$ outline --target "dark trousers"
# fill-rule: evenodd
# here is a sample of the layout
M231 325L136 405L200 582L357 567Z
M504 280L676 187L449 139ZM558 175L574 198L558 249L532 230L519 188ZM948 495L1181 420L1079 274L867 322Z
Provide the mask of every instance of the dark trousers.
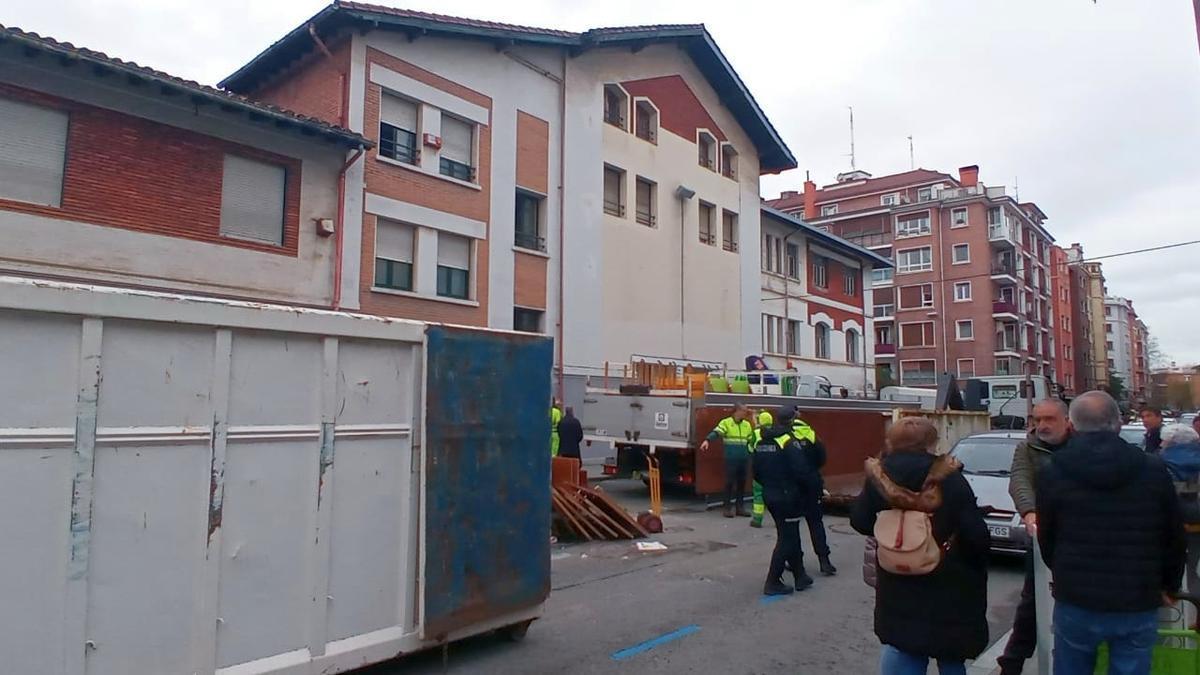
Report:
M1012 633L1003 653L996 661L1005 675L1020 673L1026 660L1033 656L1037 647L1037 627L1036 606L1034 594L1034 554L1032 549L1026 553L1025 578L1015 615Z
M725 456L725 490L724 505L729 506L731 501L740 508L743 502L749 463L749 457L744 454L740 456Z
M807 524L814 552L819 557L826 557L830 555L825 527L823 521L823 511L820 501L820 491L806 499L802 514Z
M766 506L776 524L777 540L772 555L768 575L768 580L780 580L787 566L795 573L803 569L803 564L799 524L802 514L798 503L793 499L766 499Z

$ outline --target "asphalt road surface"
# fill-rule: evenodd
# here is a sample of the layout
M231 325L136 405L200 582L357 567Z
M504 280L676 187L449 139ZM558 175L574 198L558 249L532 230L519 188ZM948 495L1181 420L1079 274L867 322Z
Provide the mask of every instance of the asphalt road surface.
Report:
M831 515L825 518L838 576L830 578L818 576L807 533L803 533L808 571L817 581L810 590L780 599L766 599L760 594L774 537L769 518L763 529L748 528L748 519L725 519L695 498L665 495L664 533L653 538L669 547L662 553L639 553L632 541L553 545L552 590L542 618L532 625L525 640L517 645L494 635L481 636L435 650L358 671L355 675L385 675L449 673L525 674L534 673L827 673L876 673L879 644L872 631L873 591L861 581L863 538L852 531L845 516ZM1009 630L1022 579L1021 560L997 557L989 575L989 620L993 641ZM632 511L646 510L648 497L640 481L608 481L602 486Z

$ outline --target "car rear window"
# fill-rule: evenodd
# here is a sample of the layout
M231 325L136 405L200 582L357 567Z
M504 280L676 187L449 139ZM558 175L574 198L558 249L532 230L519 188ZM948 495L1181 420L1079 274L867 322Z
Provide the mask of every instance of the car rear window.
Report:
M951 453L964 464L964 472L971 474L996 475L1009 475L1015 449L1020 442L1018 438L967 438L958 442Z

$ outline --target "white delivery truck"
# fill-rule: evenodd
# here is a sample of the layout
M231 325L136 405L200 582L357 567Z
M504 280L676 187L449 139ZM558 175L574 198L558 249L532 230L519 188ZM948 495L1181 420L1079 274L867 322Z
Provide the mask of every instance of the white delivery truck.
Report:
M506 629L518 637L538 614L549 591L549 439L547 421L552 353L550 339L340 313L0 276L0 528L5 546L0 561L0 647L4 673L49 675L334 674L484 631Z

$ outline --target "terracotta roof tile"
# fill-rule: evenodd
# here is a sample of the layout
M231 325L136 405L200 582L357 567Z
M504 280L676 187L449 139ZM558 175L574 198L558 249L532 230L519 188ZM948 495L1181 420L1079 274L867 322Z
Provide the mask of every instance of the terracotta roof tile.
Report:
M62 55L68 59L75 58L99 63L130 74L181 88L216 101L277 119L282 119L352 144L370 147L372 143L359 134L317 118L310 117L276 106L253 100L243 96L188 80L132 62L109 56L101 52L77 46L14 27L0 25L0 43L11 39L32 48Z
M415 19L426 19L430 21L480 28L492 28L500 30L513 31L542 35L570 38L577 38L581 33L482 20L432 13L411 10L346 0L339 0L334 4L343 9L373 12Z

